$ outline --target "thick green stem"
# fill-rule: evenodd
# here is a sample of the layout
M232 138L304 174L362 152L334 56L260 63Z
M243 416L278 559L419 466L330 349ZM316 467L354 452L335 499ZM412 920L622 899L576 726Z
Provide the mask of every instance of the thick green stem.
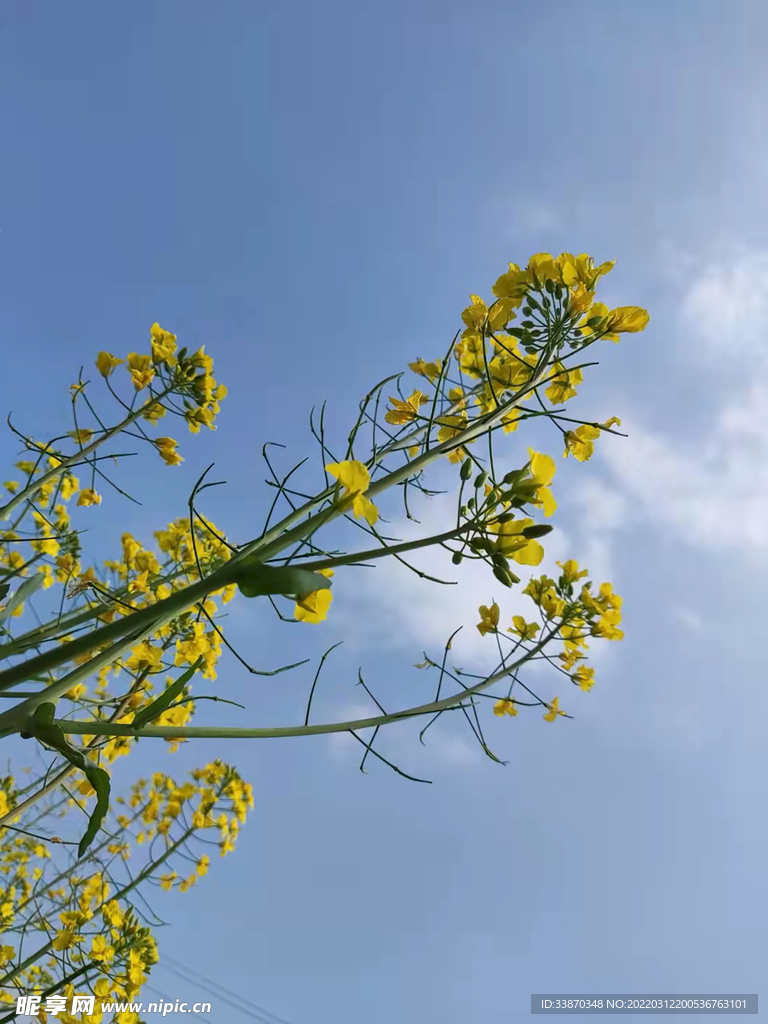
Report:
M221 588L234 581L237 571L233 560L214 573L200 581L172 594L167 598L88 634L11 667L0 673L0 692L35 675L49 671L75 658L153 625L169 621L202 600L210 593Z
M395 713L342 722L283 727L251 728L149 726L136 730L129 725L119 725L54 719L54 723L68 734L146 737L169 739L216 738L235 739L278 738L346 732L379 727L409 718L451 709L473 695L490 687L506 678L539 653L557 632L558 626L550 631L532 648L525 652L524 656L480 682L454 695Z

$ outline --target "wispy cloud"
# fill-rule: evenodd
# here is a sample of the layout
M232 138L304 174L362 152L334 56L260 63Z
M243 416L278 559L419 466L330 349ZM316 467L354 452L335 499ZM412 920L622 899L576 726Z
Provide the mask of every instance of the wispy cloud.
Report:
M697 437L684 437L678 428L675 436L647 429L638 418L624 418L630 437L618 445L605 445L598 449L624 494L630 498L634 508L647 518L675 529L690 542L715 548L746 547L756 551L768 548L768 383L758 378L768 364L768 252L740 253L731 260L699 268L682 297L680 345L703 387L719 389L723 397L707 432ZM710 358L702 363L702 351Z

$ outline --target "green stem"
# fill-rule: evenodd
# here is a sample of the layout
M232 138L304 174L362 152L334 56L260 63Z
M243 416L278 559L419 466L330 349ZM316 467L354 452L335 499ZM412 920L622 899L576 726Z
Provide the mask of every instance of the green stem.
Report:
M121 422L74 455L64 459L56 466L34 480L29 482L26 488L15 496L7 503L0 507L0 520L6 520L15 508L19 506L26 499L27 495L37 490L48 482L60 475L71 466L80 463L107 441L118 434L129 426L141 416L148 406L160 401L174 389L172 385L133 412Z
M343 722L301 726L261 728L147 726L137 730L130 726L54 719L54 724L58 726L67 734L146 737L168 739L217 738L239 739L244 738L278 738L335 733L379 727L409 718L446 710L456 706L474 694L482 691L501 681L538 654L557 632L557 627L547 634L521 658L477 684L449 697L398 712L362 719Z
M189 586L150 606L74 640L11 667L0 673L0 691L27 680L30 676L46 672L62 664L130 634L146 629L156 623L158 627L199 602L211 592L219 589L234 581L237 574L233 560L207 578Z

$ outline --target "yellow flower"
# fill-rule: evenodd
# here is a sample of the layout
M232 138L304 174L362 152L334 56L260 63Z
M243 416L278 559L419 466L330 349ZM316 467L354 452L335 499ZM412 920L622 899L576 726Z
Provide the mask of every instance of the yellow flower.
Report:
M390 396L390 401L393 405L393 409L386 412L385 417L386 422L395 425L401 425L410 422L416 418L418 414L420 406L430 401L429 398L421 393L419 390L415 390L408 400L403 401Z
M98 962L108 963L114 959L115 953L114 947L109 944L106 938L102 935L97 935L93 937L91 949L89 955L91 960Z
M210 409L202 406L186 410L184 415L190 431L195 434L199 433L201 425L206 425L210 430L215 430L214 419L214 412Z
M499 620L499 607L494 601L490 607L482 605L479 608L479 613L481 617L481 622L477 624L478 631L483 635L489 632L495 632L498 626Z
M67 434L79 443L86 444L90 441L93 436L93 431L85 428L80 428Z
M489 531L497 536L495 550L518 563L518 564L535 566L540 564L544 556L544 549L538 541L525 537L521 532L526 528L534 525L534 521L528 518L490 525Z
M629 306L625 307L619 307L610 312L604 325L608 332L605 336L608 340L617 341L619 333L634 333L644 330L650 319L647 311L641 307Z
M562 574L567 583L574 583L579 579L588 576L588 570L580 570L578 562L572 559L564 562L559 562L555 563L562 569Z
M539 631L540 627L537 623L527 623L524 617L519 615L515 615L512 620L514 625L508 629L508 632L518 635L521 639L526 640L534 639Z
M102 351L98 353L96 361L96 366L98 370L105 378L109 376L117 366L122 364L123 360L118 358L106 351Z
M339 481L344 489L342 497L344 501L350 499L354 516L364 518L372 527L378 519L378 511L376 507L369 499L364 496L370 485L370 473L363 463L353 460L347 460L339 463L331 463L325 467L328 472Z
M178 465L184 460L176 450L178 443L173 439L169 437L159 437L154 441L162 458L169 465Z
M556 471L554 460L550 457L537 452L529 448L530 462L530 471L533 481L539 485L536 494L536 500L542 507L545 516L549 518L557 508L557 504L549 488Z
M142 417L151 423L154 423L161 418L165 416L166 412L165 408L161 403L155 402L148 406L142 413Z
M155 371L151 364L151 356L134 353L130 353L127 358L127 364L130 371L134 386L138 392L149 385L155 375Z
M575 684L579 685L580 689L586 692L590 691L594 685L595 681L594 677L595 673L594 668L580 665L575 673L570 676Z
M102 501L102 497L93 489L87 488L82 490L78 499L77 504L79 506L87 506L100 505Z
M73 931L69 929L64 929L57 932L56 938L53 941L53 948L58 951L62 951L71 948L77 942L82 941L80 937L77 937Z
M508 272L499 277L492 289L494 295L500 298L506 298L513 301L515 308L519 307L529 287L530 277L527 271L523 270L516 264L510 263Z
M313 592L309 594L300 596L295 604L294 617L299 621L316 624L325 620L331 603L333 599L333 595L330 589L325 588ZM320 569L320 573L329 578L335 574L332 569Z
M559 709L559 698L555 697L547 706L549 710L543 715L544 721L553 722L558 715L565 715L565 713Z
M514 700L510 699L503 699L498 701L494 704L493 711L494 715L501 717L508 715L515 718L519 713Z
M71 474L66 474L63 478L61 482L59 493L61 497L64 501L68 501L79 489L79 480Z
M161 880L160 884L163 889L167 891L171 890L173 883L177 876L176 872L172 871L161 876Z
M160 670L163 654L163 650L159 647L155 647L145 640L132 649L131 657L124 663L129 670L138 672L148 668L149 672Z
M581 369L567 371L559 364L555 367L562 370L551 382L545 390L545 394L552 404L558 405L577 395L576 385L583 383L583 375Z
M419 357L416 362L408 364L410 369L415 373L426 378L432 383L440 375L442 367L442 360L437 360L428 363Z
M592 456L594 449L594 442L600 435L600 429L587 424L579 426L575 431L567 431L564 436L565 445L564 458L571 454L579 461L586 461Z
M165 362L170 367L176 366L177 361L174 355L177 347L176 342L176 336L165 330L160 327L159 323L155 322L150 329L152 350L152 358L155 363Z

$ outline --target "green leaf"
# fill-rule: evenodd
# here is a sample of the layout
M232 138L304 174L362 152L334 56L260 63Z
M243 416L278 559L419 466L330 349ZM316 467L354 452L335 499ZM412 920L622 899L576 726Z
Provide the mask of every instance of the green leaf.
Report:
M18 588L10 597L0 613L0 622L4 622L19 605L30 597L36 592L43 583L44 577L42 573L36 573L36 574L24 580Z
M6 583L4 584L0 584L0 602L6 597L10 588L10 584Z
M108 773L86 758L82 752L69 744L60 726L53 724L55 704L47 702L38 705L32 717L31 734L41 742L60 753L73 765L83 771L96 793L97 800L86 830L79 843L78 856L82 857L97 834L109 807L111 785Z
M147 707L137 712L131 723L132 728L139 729L160 717L183 692L186 685L198 670L203 660L201 655L194 664L190 667Z
M251 565L246 561L240 569L236 582L243 596L250 598L267 595L297 596L309 594L321 589L331 588L330 580L324 575L294 566L275 567L257 563Z

